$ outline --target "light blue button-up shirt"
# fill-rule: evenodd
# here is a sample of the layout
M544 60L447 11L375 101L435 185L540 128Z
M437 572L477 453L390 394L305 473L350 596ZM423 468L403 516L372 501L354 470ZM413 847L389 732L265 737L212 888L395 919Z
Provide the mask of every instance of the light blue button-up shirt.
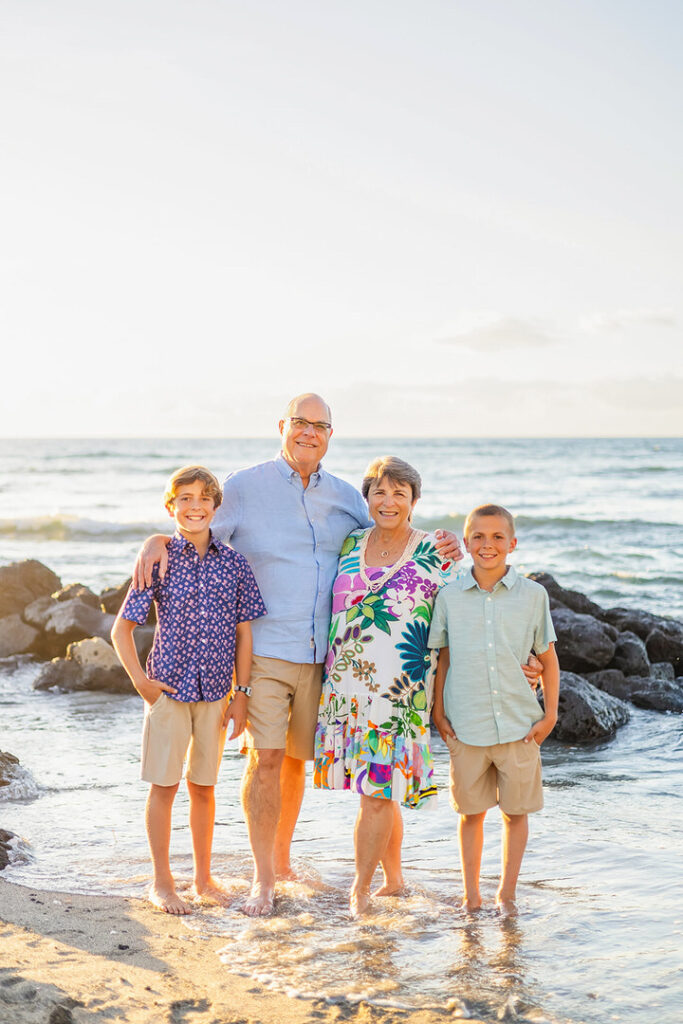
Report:
M443 588L436 599L428 643L429 648L449 647L450 665L444 687L444 710L459 740L470 745L485 746L522 739L534 723L544 716L521 668L533 649L536 654L544 653L556 638L550 614L547 592L540 584L518 575L514 567L508 567L507 573L490 592L479 587L471 572Z
M358 491L349 484L319 468L310 478L308 486L304 490L301 477L280 454L275 459L229 475L224 484L223 502L211 523L214 534L247 558L266 606L267 615L252 623L254 654L299 663L323 662L326 656L331 607L331 593L342 543L352 530L370 525L366 504Z

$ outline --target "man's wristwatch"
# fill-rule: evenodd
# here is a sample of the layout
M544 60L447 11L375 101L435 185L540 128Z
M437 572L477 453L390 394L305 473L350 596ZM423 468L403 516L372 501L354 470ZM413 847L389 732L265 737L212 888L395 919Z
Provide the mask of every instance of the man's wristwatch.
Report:
M238 684L233 686L233 693L240 692L245 694L248 698L251 696L252 690L250 686L246 686Z

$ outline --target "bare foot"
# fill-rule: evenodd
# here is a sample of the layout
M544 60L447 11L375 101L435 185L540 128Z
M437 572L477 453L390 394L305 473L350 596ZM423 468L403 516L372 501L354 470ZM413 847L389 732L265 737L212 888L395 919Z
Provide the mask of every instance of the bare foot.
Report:
M297 881L301 880L301 874L294 869L290 863L280 869L276 869L275 874L277 880L290 881Z
M462 909L467 913L476 913L480 911L482 906L481 899L479 898L473 899L463 898L461 905Z
M152 886L149 891L148 897L151 903L158 909L166 913L178 916L188 915L192 913L192 908L184 901L179 897L174 888L166 889L156 888Z
M351 890L349 907L352 918L357 918L363 915L368 909L370 905L370 894L368 889L363 890Z
M208 877L210 878L201 886L195 883L192 889L193 893L200 902L204 902L221 906L229 906L231 902L231 897L224 887L212 877Z
M395 884L389 884L385 883L371 895L374 897L382 897L386 896L403 897L408 897L410 894L410 888L403 883Z
M272 887L259 883L255 882L252 886L250 895L246 900L242 911L248 916L252 917L269 916L273 914L274 910L274 891Z
M500 916L506 918L514 917L518 915L518 910L514 900L500 897L496 897L496 909Z

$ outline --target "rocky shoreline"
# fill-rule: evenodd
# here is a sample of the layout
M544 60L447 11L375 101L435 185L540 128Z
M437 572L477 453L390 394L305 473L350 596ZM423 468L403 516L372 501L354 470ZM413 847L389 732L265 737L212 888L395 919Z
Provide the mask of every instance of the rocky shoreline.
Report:
M573 744L607 739L629 718L631 705L661 712L683 713L683 623L641 610L619 607L604 609L583 594L562 587L550 574L534 572L530 577L545 587L549 596L552 617L558 637L557 649L562 672L559 717L552 738ZM131 580L97 594L78 582L65 586L54 572L35 559L0 567L0 659L27 655L43 664L34 684L34 689L67 691L96 690L117 694L131 694L132 687L111 646L110 631ZM142 663L150 650L154 631L153 607L147 623L134 631Z

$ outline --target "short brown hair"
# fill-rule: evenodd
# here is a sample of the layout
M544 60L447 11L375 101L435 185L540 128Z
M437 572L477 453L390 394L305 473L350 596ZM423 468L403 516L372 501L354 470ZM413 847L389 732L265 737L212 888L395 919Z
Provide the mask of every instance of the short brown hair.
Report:
M207 469L200 465L189 465L180 468L173 473L167 482L164 497L165 508L174 502L176 496L181 487L191 484L199 480L204 486L204 493L212 498L215 510L222 502L222 490L216 477Z
M417 500L421 494L421 475L409 464L396 456L383 456L377 458L370 463L365 472L362 483L361 490L364 498L367 500L371 484L379 482L386 477L396 484L410 485L413 500Z
M472 510L468 515L464 524L463 533L465 537L470 533L472 521L479 516L501 516L508 524L514 538L516 535L514 517L507 509L502 506L495 504L484 504Z

